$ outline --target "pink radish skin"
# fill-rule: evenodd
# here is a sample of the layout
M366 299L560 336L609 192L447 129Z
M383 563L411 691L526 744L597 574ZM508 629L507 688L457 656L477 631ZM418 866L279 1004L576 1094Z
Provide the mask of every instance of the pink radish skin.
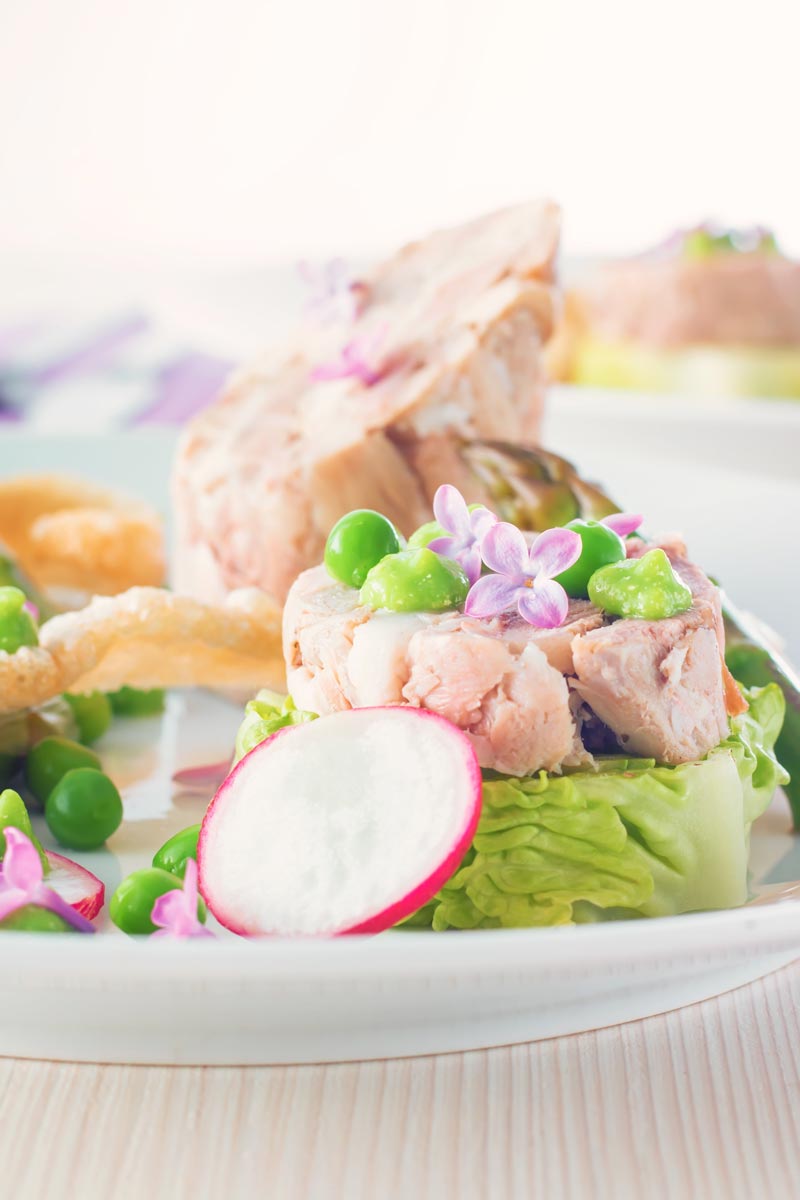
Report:
M90 872L72 860L51 851L46 851L46 856L51 869L44 879L45 885L51 888L72 908L81 915L90 920L94 919L102 909L105 895L105 887L102 881Z
M399 706L347 710L305 725L283 728L249 752L221 785L202 822L197 855L201 891L211 911L223 926L242 936L333 936L382 932L399 922L427 903L457 870L474 836L481 810L482 778L476 755L467 736L443 717L430 711ZM420 839L420 877L394 895L381 897L383 902L360 914L322 928L288 928L288 920L273 923L242 916L240 896L245 866L241 861L242 848L246 854L259 843L255 824L274 811L275 828L282 832L291 820L293 800L290 786L284 795L270 796L270 785L278 755L285 760L287 749L297 754L296 770L302 772L314 758L314 742L321 737L335 738L335 747L348 757L348 763L358 761L360 740L368 736L377 716L377 734L385 739L389 719L400 754L367 763L371 793L373 772L385 769L384 781L397 806L397 791L406 781L413 790L416 806L412 819ZM425 747L449 772L444 785L426 777L423 765L415 765ZM313 787L325 795L332 789L323 740L318 779L313 776ZM306 866L305 843L297 844L287 832L281 861L296 852L298 872ZM328 853L334 863L341 848L323 840L323 829L313 831L320 834L311 852ZM221 844L227 824L235 823L233 850ZM437 803L451 807L453 826L442 827L442 821L451 819L443 811L436 813ZM258 868L253 861L251 897L259 888ZM223 866L226 853L234 855L235 865L231 870ZM256 770L259 774L257 804L252 797ZM405 816L396 806L388 815L402 821ZM242 806L253 815L250 824L241 815ZM432 842L427 843L426 821L430 824ZM413 875L415 864L406 862L407 873ZM373 819L379 816L379 805L372 810ZM347 821L346 803L340 816ZM351 883L345 874L343 890ZM433 842L439 847L434 857Z

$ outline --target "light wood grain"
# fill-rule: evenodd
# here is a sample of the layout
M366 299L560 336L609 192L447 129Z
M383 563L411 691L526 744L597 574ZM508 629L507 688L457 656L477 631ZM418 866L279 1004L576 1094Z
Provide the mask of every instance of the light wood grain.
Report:
M101 1067L0 1060L0 1174L3 1197L31 1200L159 1199L380 1200L495 1200L795 1200L800 1192L800 962L755 984L689 1009L617 1028L529 1045L444 1057L318 1067L192 1068Z

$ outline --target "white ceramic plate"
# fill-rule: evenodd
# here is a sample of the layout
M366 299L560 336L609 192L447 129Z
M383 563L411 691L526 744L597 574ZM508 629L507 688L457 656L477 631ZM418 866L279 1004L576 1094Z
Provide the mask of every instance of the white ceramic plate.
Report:
M21 934L1 939L0 1053L61 1059L177 1063L248 1063L325 1061L459 1050L575 1032L648 1015L711 996L764 974L800 955L800 900L730 911L592 927L438 935L407 933L324 942L248 942L230 937L194 944L135 942L108 928L95 938L51 938ZM705 456L697 443L724 417L712 410L670 411L663 402L648 401L646 413L630 401L564 393L553 398L549 440L615 489L622 505L646 511L650 527L682 526L698 558L719 574L740 603L768 617L800 658L800 625L793 599L797 583L798 540L787 514L800 515L800 486L794 466L800 451L800 415L792 409L741 407ZM144 864L170 833L200 819L204 799L180 793L170 782L174 769L222 758L229 752L241 711L216 696L194 692L172 696L164 718L117 724L99 748L106 766L123 788L127 820L106 850L81 857L112 889L123 875ZM23 469L72 469L100 481L121 483L166 506L166 478L173 437L151 433L69 441L0 434L0 475ZM789 831L788 809L780 796L754 829L751 859L755 883L774 886L800 878L800 847Z

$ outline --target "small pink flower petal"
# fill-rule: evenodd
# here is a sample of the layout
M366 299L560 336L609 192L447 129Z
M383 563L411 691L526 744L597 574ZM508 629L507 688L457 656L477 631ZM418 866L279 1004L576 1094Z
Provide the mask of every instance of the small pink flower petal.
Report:
M429 542L427 548L447 558L454 558L459 548L459 543L451 536L436 538Z
M231 757L221 762L206 764L179 770L173 774L172 779L175 784L187 791L205 792L211 790L215 791L231 771Z
M470 532L470 515L466 502L458 489L451 485L445 484L437 489L433 502L433 510L435 518L444 529L448 532L462 537Z
M186 900L183 891L179 889L173 889L159 896L154 903L151 914L151 918L154 924L172 931L184 925L187 914Z
M345 344L340 351L339 358L330 362L319 364L312 369L310 376L312 381L321 382L347 378L357 378L366 386L372 386L382 378L382 373L377 362L379 347L385 340L388 328L384 325L373 331L362 333Z
M488 567L499 574L520 581L530 573L527 544L521 531L509 523L499 521L488 529L481 543L481 552L483 560Z
M43 882L43 870L40 856L29 838L24 833L9 825L4 831L7 849L2 862L3 881L6 887L18 889L24 892L30 892Z
M620 538L624 538L638 529L644 521L643 514L625 513L614 514L602 519L601 523L609 528L616 533Z
M456 560L464 571L470 584L473 585L480 579L482 570L482 562L480 550L476 544L456 554Z
M552 528L541 533L532 544L529 555L530 571L535 577L550 578L566 570L576 562L581 553L582 543L578 533L564 528Z
M0 921L11 915L29 902L26 894L17 890L10 890L0 894Z
M481 506L470 513L470 524L473 536L480 543L490 528L499 522L497 516L485 507Z
M485 575L472 585L464 606L466 615L481 618L490 618L515 609L518 595L524 588L500 575Z
M555 628L562 625L568 613L569 604L567 595L562 586L553 580L545 578L535 584L533 588L520 589L518 593L518 609L522 617L530 624L540 628Z
M159 928L152 936L184 938L205 937L213 937L213 933L204 926L197 916L198 893L197 882L197 865L195 859L187 859L183 887L166 893L156 899L151 912L151 919Z
M27 612L38 625L40 615L38 607L30 600L26 600L22 607L23 607L23 611Z
M429 543L427 548L442 556L458 563L464 571L470 584L474 583L481 575L482 564L480 550L476 544L465 546L455 538L448 537L435 539Z

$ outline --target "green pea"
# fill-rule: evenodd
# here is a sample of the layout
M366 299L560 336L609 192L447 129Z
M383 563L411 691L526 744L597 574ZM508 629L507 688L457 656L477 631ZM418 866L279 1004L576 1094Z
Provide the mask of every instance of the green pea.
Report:
M111 919L120 929L129 934L151 934L157 929L152 920L152 910L157 899L171 890L182 888L181 880L175 875L158 867L138 869L122 881L111 898L109 909ZM202 923L206 921L206 908L202 898L198 897L197 916Z
M76 931L72 926L57 914L47 909L33 905L25 905L10 914L0 922L0 930L7 931L58 933L71 933Z
M44 804L53 788L66 773L76 768L92 768L98 772L102 766L96 754L79 743L66 738L54 736L44 738L28 752L25 768L25 776L28 787L38 801Z
M97 770L90 768L77 768L66 773L54 787L47 798L45 806L45 819L52 834L61 845L72 849L89 850L99 848L119 827L123 818L123 807L119 792L109 777Z
M440 611L458 607L465 601L469 588L467 577L459 564L428 549L407 549L385 558L369 572L360 593L360 602L376 609L383 608L401 612L426 611Z
M601 567L626 559L626 549L624 543L614 531L600 522L593 520L576 519L567 523L566 528L575 532L579 535L582 545L580 556L572 566L554 578L564 587L569 596L576 598L586 598L588 594L588 583L593 574Z
M161 714L164 710L165 704L165 691L159 688L149 689L140 689L124 686L117 691L108 694L108 699L113 713L118 716L141 717Z
M606 566L595 572L589 583L589 597L596 606L611 614L623 617L656 620L673 616L692 607L692 594L676 573L664 551L657 547L638 559L632 559Z
M32 616L24 607L26 600L25 594L21 589L11 586L2 586L0 590L0 651L12 654L22 647L38 645L38 632Z
M383 515L372 510L364 509L353 511L345 515L335 524L328 537L325 549L324 562L329 574L335 579L352 587L361 588L369 571L387 555L398 553L401 547L401 538L393 524Z
M16 828L27 836L38 852L44 873L47 874L50 868L46 855L40 843L33 830L29 814L26 807L19 794L14 789L5 789L0 795L0 860L5 855L6 849L5 829L10 826Z
M64 698L72 711L78 730L80 741L85 744L90 744L99 739L108 729L112 720L112 710L110 701L105 694L96 691L88 694L65 694Z
M192 859L196 860L198 840L201 826L196 824L177 833L167 840L156 853L153 859L152 867L162 869L182 879L185 873L187 860Z

